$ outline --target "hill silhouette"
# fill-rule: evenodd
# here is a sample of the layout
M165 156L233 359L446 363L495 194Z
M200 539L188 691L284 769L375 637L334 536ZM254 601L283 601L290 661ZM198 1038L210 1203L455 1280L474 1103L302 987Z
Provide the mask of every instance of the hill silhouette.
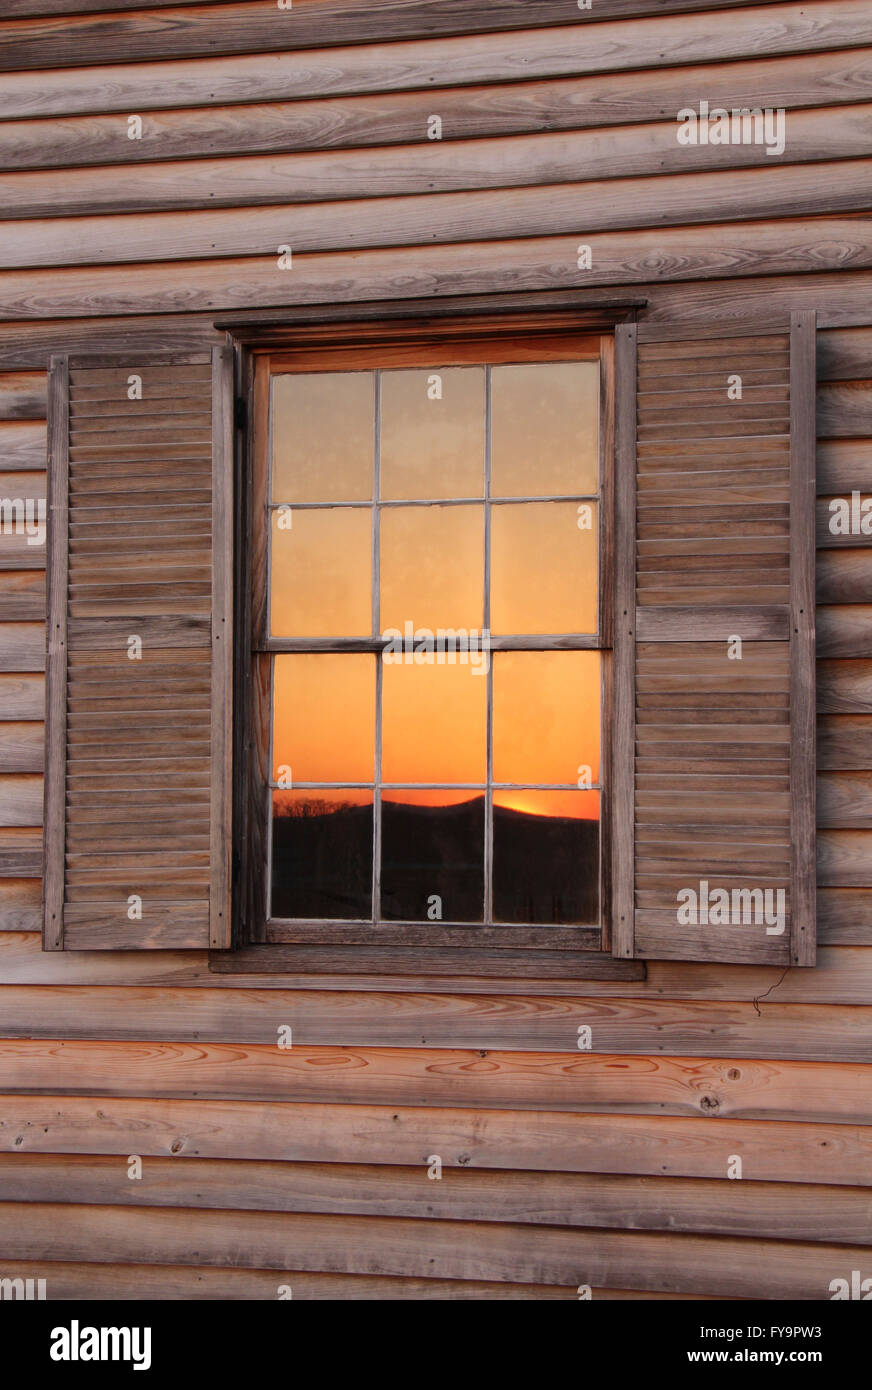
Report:
M381 920L427 922L428 900L435 895L442 899L442 921L481 923L484 893L483 872L484 798L480 796L459 804L442 807L383 801L382 816ZM592 924L598 920L599 828L597 821L543 816L494 806L494 921L507 923ZM272 917L349 920L371 918L372 807L327 800L303 803L273 818Z

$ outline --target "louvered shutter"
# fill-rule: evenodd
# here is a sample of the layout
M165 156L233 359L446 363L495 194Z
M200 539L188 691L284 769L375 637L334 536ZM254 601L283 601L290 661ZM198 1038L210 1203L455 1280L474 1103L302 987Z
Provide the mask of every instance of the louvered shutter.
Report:
M623 957L810 965L815 960L814 557L815 319L803 311L779 332L720 330L663 339L627 324L616 331L616 472L613 951Z
M230 944L232 420L232 351L223 348L199 354L108 358L52 358L49 380L49 538L44 905L44 948L226 947Z

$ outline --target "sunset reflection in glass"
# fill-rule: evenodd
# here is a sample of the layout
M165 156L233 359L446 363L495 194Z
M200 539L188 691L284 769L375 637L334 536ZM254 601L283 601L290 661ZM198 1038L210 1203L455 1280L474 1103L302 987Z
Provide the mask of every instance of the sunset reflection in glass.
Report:
M597 646L599 601L599 363L584 360L285 374L272 379L269 622L272 649L271 718L271 916L280 920L532 925L595 925L599 922L601 659Z

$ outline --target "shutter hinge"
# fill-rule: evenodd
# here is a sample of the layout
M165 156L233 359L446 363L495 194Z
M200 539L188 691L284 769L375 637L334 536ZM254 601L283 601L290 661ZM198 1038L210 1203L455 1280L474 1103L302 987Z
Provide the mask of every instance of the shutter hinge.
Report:
M246 430L248 421L247 401L242 397L236 397L234 400L234 421L235 429L240 432Z

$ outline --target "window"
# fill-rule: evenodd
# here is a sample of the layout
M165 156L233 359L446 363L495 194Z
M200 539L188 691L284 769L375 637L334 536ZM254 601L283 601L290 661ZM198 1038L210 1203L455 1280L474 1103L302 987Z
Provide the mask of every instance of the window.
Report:
M254 788L264 845L251 895L261 941L378 941L529 944L540 940L600 950L606 873L604 721L608 716L607 586L609 582L610 342L596 334L260 355L255 370L253 551L263 558L252 591L252 655L262 757Z
M236 346L154 354L140 341L116 356L53 357L49 381L49 532L44 935L47 950L213 948L212 970L389 976L402 989L460 975L488 981L640 978L646 959L812 966L815 958L815 319L799 310L780 326L627 322L633 308L527 295L356 306L313 306L279 325L235 324Z

